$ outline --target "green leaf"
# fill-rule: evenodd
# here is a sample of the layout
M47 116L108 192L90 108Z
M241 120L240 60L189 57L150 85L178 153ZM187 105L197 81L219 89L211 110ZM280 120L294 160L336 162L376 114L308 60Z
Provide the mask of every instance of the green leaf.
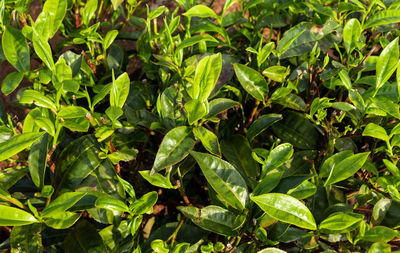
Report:
M387 135L386 130L382 127L374 123L369 123L365 128L362 134L364 136L368 136L379 139L384 141L388 141L389 140L389 136Z
M18 86L21 82L24 76L23 73L19 72L13 72L9 74L8 74L5 79L4 79L1 87L1 91L6 95L8 95L14 91Z
M52 136L56 135L55 134L55 127L53 123L49 118L45 117L38 116L40 117L35 118L35 124Z
M188 154L189 150L191 150L195 143L191 128L184 126L180 126L182 127L177 127L169 131L165 136L158 150L152 170L151 174L159 171L167 167L175 164L184 159Z
M346 88L348 90L352 89L352 85L351 80L348 73L345 69L344 69L339 72L339 76L343 84Z
M247 139L251 142L254 138L260 134L273 124L278 121L282 119L282 115L280 114L274 114L270 114L262 115L262 116L252 123L246 133Z
M114 11L118 9L118 7L122 4L124 0L111 0L111 1L113 8Z
M45 133L43 132L39 132L41 133L24 133L17 135L13 137L7 141L2 143L0 143L0 161L7 159L29 147Z
M396 165L394 164L390 161L386 159L381 160L383 161L386 167L390 172L393 176L400 177L400 172Z
M278 248L266 248L257 252L258 253L286 253L286 251L284 251Z
M287 192L290 196L294 197L297 199L305 199L315 194L317 190L317 188L314 184L309 181L305 181L298 186L292 189Z
M68 0L47 0L44 4L43 9L36 20L34 28L43 39L43 41L47 41L48 39L53 37L58 30L65 16L67 10Z
M363 166L367 159L370 153L371 152L365 152L363 153L359 153L351 156L345 159L340 162L334 167L332 169L324 185L327 186L346 179L354 174Z
M193 99L189 101L184 105L184 106L187 112L188 121L190 125L191 125L198 122L197 121L201 119L206 115L207 115L207 102L203 102L197 99Z
M373 104L374 105L375 105L381 109L385 112L394 117L397 119L400 119L399 105L388 99L384 97L379 96L372 98Z
M268 94L268 84L260 73L253 69L241 64L236 63L233 65L237 77L240 83L245 90L251 95L255 98L260 101L264 101L265 96Z
M353 18L349 20L348 20L345 25L343 31L343 38L344 44L347 54L349 54L350 55L352 51L356 48L356 46L359 41L360 36L362 32L362 28L360 23L357 18Z
M380 242L375 242L377 243L372 244L368 251L368 253L388 253L392 252L391 247L389 244L384 243Z
M248 203L248 192L247 188L246 183L240 174L232 165L225 161L217 157L207 154L191 151L190 153L199 165L202 171L208 182L215 191L226 201L233 207L241 211L244 210Z
M111 30L109 31L108 31L103 41L103 50L107 50L109 47L114 41L118 34L118 30ZM97 0L93 0L96 1L97 4Z
M275 193L270 193L257 196L252 196L251 199L266 213L270 216L278 220L291 224L295 225L299 227L312 230L316 230L316 224L313 216L307 207L301 202L295 198L285 194Z
M333 155L324 161L324 162L320 168L319 175L321 178L325 178L329 176L330 173L333 169L338 164L345 159L353 155L353 152L350 150L346 150L341 152L340 152Z
M257 64L259 69L263 62L264 63L272 51L274 47L274 42L269 42L261 48L261 46L259 52L256 51L257 55Z
M289 143L285 143L279 145L272 150L269 154L267 159L263 167L262 172L261 178L263 178L268 172L281 166L291 158L293 154L293 146Z
M380 55L376 64L376 90L379 90L383 85L392 75L397 68L397 67L399 63L399 48L398 41L399 41L398 37L395 39L385 47Z
M46 167L47 163L47 154L48 148L47 150L48 142L48 134L43 134L32 146L29 154L28 161L30 174L33 182L38 188L42 188L44 184L44 180Z
M218 42L215 38L210 35L206 34L200 34L202 35L198 35L190 37L185 39L176 47L175 51L177 52L182 49L192 46L199 43L203 41L208 41L218 43Z
M400 10L384 10L380 12L375 14L367 20L368 21L364 24L363 29L365 29L373 27L380 25L387 25L392 23L396 23L400 22Z
M235 236L239 234L237 230L242 224L243 220L244 221L242 216L237 216L233 213L221 207L217 206L210 205L201 209L191 206L185 206L187 207L180 206L176 208L183 213L183 215L191 219L193 223L208 231L224 235Z
M27 89L23 91L19 100L20 103L33 103L38 106L47 108L55 110L57 110L57 108L55 104L52 99L51 99L40 92L35 90Z
M121 108L124 104L129 94L130 82L128 74L125 72L119 76L115 81L113 76L113 80L110 92L110 104L111 106L115 106Z
M213 10L208 7L204 5L196 5L183 14L184 16L191 17L200 17L204 18L211 17L217 19L218 19L218 17Z
M44 217L51 217L67 210L73 206L87 194L84 192L67 192L57 197L57 198L50 202L50 203L47 207L43 209L41 216Z
M279 171L275 170L266 174L257 185L254 190L252 194L254 196L256 196L271 192L280 182L281 178L284 173L283 171Z
M47 40L47 38L45 38L41 35L33 28L32 31L33 31L32 38L33 46L35 51L38 56L53 73L55 73L55 66L52 54L51 48Z
M20 209L3 205L0 205L0 226L19 226L31 224L37 222L37 220L34 216L27 212Z
M109 210L114 211L129 212L129 209L127 205L122 201L111 196L102 196L104 197L99 197L96 201L95 205L100 208L108 209Z
M284 82L286 78L286 77L290 72L290 71L289 67L279 66L273 66L269 67L262 72L263 75L266 76L272 80L278 82Z
M394 230L384 226L377 226L373 227L367 231L366 232L362 238L362 240L373 242L386 242L390 241L399 235L398 234L395 230Z
M210 118L215 116L220 113L237 105L239 105L241 104L237 102L230 99L224 98L218 98L211 101L210 100L209 107L209 112L207 116L207 118Z
M24 36L21 31L16 29L11 26L7 26L2 37L2 46L4 54L8 62L20 72L28 72L30 69L30 54L29 47ZM3 86L2 89L3 91Z
M171 184L169 177L169 173L166 177L159 173L154 173L154 175L150 175L150 170L142 170L144 171L139 171L140 175L147 181L151 184L155 186L164 188L168 189L172 189L176 188Z
M356 229L363 219L363 215L352 213L337 212L332 214L327 218L320 223L319 228L320 229L322 233L326 233L328 234L332 233L336 234L348 232L353 230Z
M89 112L84 108L79 106L67 106L62 108L59 112L57 116L57 118L61 120L63 126L73 131L87 132L90 125L89 121L86 117L86 116Z
M238 134L222 140L221 145L222 152L226 159L235 166L244 178L246 176L255 179L259 174L259 166L252 156L252 150L250 145L248 141L244 136Z
M197 99L203 102L207 100L214 88L217 82L221 72L222 66L222 57L220 53L214 55L203 57L197 65L195 73L194 81L192 91L192 98Z
M198 127L193 129L193 132L196 138L200 140L205 149L211 153L218 156L221 156L221 152L220 147L218 140L218 138L214 133L207 129L201 126Z
M10 236L10 240L11 252L18 252L37 253L44 252L42 241L42 234L41 236L42 225L38 223L34 223L34 224L22 226L15 226L12 230Z
M158 199L158 195L157 192L153 191L144 195L139 199L138 199L132 204L129 207L134 215L138 215L146 213L150 211L152 211L153 206L155 205Z
M96 16L96 12L98 4L98 0L88 0L83 9L81 9L81 11L83 19L83 23L87 26L88 26L91 20ZM109 33L114 33L112 32L116 30L112 30L107 33L106 37L106 39ZM103 49L105 50L108 49L104 47L104 41L103 43ZM118 35L118 32L117 33Z
M64 249L66 253L78 253L101 252L108 252L102 240L95 227L85 220L81 220L73 229L69 230L69 234L65 238L63 245L64 245Z
M158 7L154 10L149 13L147 17L148 20L151 20L156 18L163 14L166 10L169 10L164 6L160 6Z
M65 229L70 227L74 225L79 219L81 215L80 213L75 213L65 211L67 212L64 212L54 213L51 218L46 218L44 221L45 224L50 227L56 229Z

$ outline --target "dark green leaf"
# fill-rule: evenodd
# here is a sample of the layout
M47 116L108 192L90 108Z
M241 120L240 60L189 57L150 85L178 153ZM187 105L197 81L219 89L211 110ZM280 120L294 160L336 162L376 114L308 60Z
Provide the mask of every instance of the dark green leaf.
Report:
M18 86L21 82L24 76L23 73L19 72L13 72L9 74L8 74L5 79L4 79L1 87L1 91L6 95L8 95L14 91Z
M24 133L17 135L13 137L9 140L0 144L0 161L1 161L5 160L29 147L45 133L43 132L39 132L41 133Z

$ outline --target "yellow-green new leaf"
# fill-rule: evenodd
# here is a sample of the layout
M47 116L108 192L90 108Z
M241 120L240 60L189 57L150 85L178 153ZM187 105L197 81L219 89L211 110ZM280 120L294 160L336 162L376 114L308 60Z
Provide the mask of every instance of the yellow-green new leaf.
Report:
M196 68L195 74L192 94L192 98L203 102L207 100L211 93L214 89L220 75L222 68L222 57L220 53L219 54L203 57L205 58L201 59Z
M365 128L362 134L364 136L368 136L379 139L384 141L388 141L389 140L389 136L387 135L386 130L382 127L378 125L373 123L369 123Z
M20 30L16 29L11 26L7 26L3 34L2 39L2 46L4 54L8 62L16 68L20 72L26 72L30 70L30 50L25 38Z
M34 216L27 212L20 209L3 205L0 205L0 226L18 226L30 224L37 222L37 220Z
M278 220L291 224L295 225L299 227L312 230L316 230L316 224L313 216L309 209L301 202L295 198L285 194L277 193L270 193L257 196L252 196L251 199L253 201L266 213L270 216Z
M397 68L399 61L399 48L398 41L399 41L398 37L395 39L385 47L380 55L376 64L376 90L380 89L383 85L392 75Z

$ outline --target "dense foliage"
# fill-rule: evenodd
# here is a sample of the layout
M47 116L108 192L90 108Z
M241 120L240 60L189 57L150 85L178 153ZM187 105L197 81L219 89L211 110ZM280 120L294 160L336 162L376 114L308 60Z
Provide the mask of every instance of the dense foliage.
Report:
M400 83L399 42L400 2L393 0L228 0L219 7L213 1L177 0L166 7L134 0L48 0L43 3L30 0L2 0L0 4L1 62L14 68L2 81L1 90L16 105L25 109L26 117L17 119L12 112L0 111L0 203L1 249L22 252L295 252L303 251L334 252L389 252L399 246L400 206L400 171L397 165L400 152ZM34 5L41 9L36 18L30 8Z

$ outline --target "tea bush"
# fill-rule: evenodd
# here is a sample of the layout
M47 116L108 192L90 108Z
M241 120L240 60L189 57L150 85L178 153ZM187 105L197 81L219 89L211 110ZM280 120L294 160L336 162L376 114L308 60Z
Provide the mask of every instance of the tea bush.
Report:
M1 90L14 105L24 109L25 118L14 118L15 112L0 110L0 202L1 249L14 252L289 252L390 252L399 248L400 204L400 171L397 165L400 152L400 83L399 42L400 2L392 0L227 0L219 9L213 1L177 0L162 6L135 0L49 0L42 2L29 0L4 0L0 2L1 63L14 67L2 81Z

